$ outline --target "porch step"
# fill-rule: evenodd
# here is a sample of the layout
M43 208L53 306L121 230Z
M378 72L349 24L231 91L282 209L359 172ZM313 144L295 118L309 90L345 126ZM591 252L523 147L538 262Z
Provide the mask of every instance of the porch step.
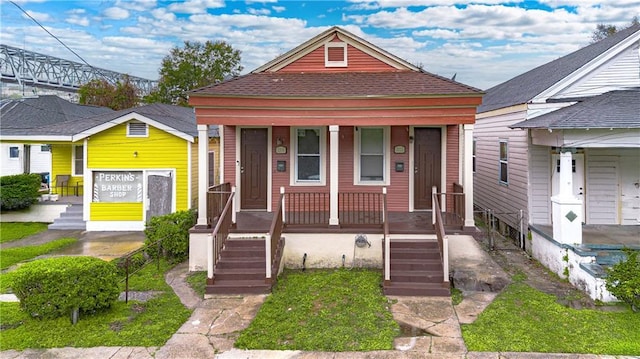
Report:
M214 284L206 286L206 294L262 294L271 292L271 284L265 282L266 272L265 268L266 264L265 257L265 245L263 237L259 239L231 238L225 242L225 246L220 254L220 258L214 270Z
M386 295L415 296L450 296L450 289L448 283L445 283L443 277L443 268L438 245L437 240L433 239L392 239L390 243L390 281L383 284L383 290Z
M60 217L55 219L54 222L48 225L48 229L67 230L86 230L86 221L83 220L83 204L74 204L67 207L65 211L60 214Z

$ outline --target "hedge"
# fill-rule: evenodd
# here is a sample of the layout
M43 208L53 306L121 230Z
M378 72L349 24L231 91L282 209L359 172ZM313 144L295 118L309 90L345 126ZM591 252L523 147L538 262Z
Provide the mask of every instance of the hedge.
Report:
M29 208L32 204L36 203L39 195L39 191L41 183L41 176L38 174L21 174L17 175L5 176L0 177L0 210L15 210Z

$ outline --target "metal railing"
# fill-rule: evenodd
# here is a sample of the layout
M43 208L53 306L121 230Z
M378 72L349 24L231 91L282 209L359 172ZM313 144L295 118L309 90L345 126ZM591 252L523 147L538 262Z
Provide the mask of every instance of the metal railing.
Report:
M445 232L443 220L441 213L439 201L439 194L435 192L437 188L433 187L433 211L435 220L434 221L434 225L443 267L443 282L448 284L449 280L449 274L448 251L448 238Z
M211 238L208 242L208 257L207 280L207 285L213 285L214 281L214 270L219 260L220 255L230 231L231 226L233 222L232 219L233 203L235 195L235 187L231 187L231 191L223 208L223 209L217 218L216 224L211 235Z
M281 188L281 192L277 207L272 220L269 233L265 241L266 276L264 280L268 283L273 283L277 277L279 269L279 260L281 255L278 251L278 247L280 242L284 221L284 200L285 196L284 192L284 188Z
M214 226L223 210L226 204L231 193L231 184L227 182L227 183L220 184L209 188L207 192L207 224L209 227Z
M141 247L128 253L121 257L115 260L117 267L124 267L125 277L122 279L125 283L125 303L128 303L129 291L129 277L137 272L141 270L149 264L155 259L157 270L160 271L160 258L162 251L162 243L163 239L160 239L152 243L145 244ZM154 259L153 256L149 256L140 264L134 264L132 269L132 258L136 255L140 254L144 259L144 253L155 246L156 255Z

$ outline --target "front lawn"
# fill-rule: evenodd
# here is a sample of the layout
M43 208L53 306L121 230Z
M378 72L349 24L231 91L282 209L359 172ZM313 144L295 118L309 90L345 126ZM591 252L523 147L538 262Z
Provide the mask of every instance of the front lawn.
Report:
M334 270L287 271L279 278L272 295L268 297L251 324L240 335L235 344L236 348L253 349L323 351L353 351L392 350L394 338L399 335L399 326L393 319L390 309L391 304L382 292L380 271L350 269L332 269Z
M634 313L629 309L622 311L606 311L585 309L579 310L565 307L556 302L556 297L536 290L522 282L515 282L505 289L478 317L474 323L461 326L464 340L469 351L509 352L578 353L620 355L640 355L640 313Z
M127 303L118 300L109 310L90 315L81 315L77 325L72 325L69 317L47 320L35 319L20 310L18 303L0 303L0 309L2 314L0 350L37 348L115 346L138 346L155 347L164 345L167 341L190 316L191 311L184 307L169 285L164 280L164 273L171 267L162 260L159 272L154 262L134 274L130 281L130 290L148 290L161 291L162 293L145 302L131 301Z
M78 241L76 238L63 238L39 245L27 246L3 249L0 249L0 269L5 269L19 262L32 259L36 257L68 246Z
M2 222L0 225L0 243L18 240L31 235L39 233L45 231L48 227L48 223L32 222Z

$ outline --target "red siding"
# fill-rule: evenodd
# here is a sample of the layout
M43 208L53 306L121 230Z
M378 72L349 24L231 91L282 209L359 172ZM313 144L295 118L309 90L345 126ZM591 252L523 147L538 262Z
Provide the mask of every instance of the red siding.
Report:
M224 158L224 175L223 182L229 182L233 186L235 186L236 174L236 126L224 126L224 148L223 152Z
M391 129L391 160L390 164L391 168L391 185L388 189L387 195L388 207L390 211L409 211L409 177L413 172L409 166L409 126L393 126ZM396 145L401 145L405 146L405 154L395 154L393 150ZM404 162L404 172L395 172L395 162Z
M277 72L317 72L321 71L334 72L375 71L398 71L395 68L350 45L347 45L347 67L325 67L325 47L323 45L304 56L279 70Z
M459 174L460 159L459 150L459 126L455 125L449 125L446 129L447 143L446 148L447 154L446 193L453 193L453 183L455 182L460 183ZM447 210L453 210L453 201L449 200L447 203Z

